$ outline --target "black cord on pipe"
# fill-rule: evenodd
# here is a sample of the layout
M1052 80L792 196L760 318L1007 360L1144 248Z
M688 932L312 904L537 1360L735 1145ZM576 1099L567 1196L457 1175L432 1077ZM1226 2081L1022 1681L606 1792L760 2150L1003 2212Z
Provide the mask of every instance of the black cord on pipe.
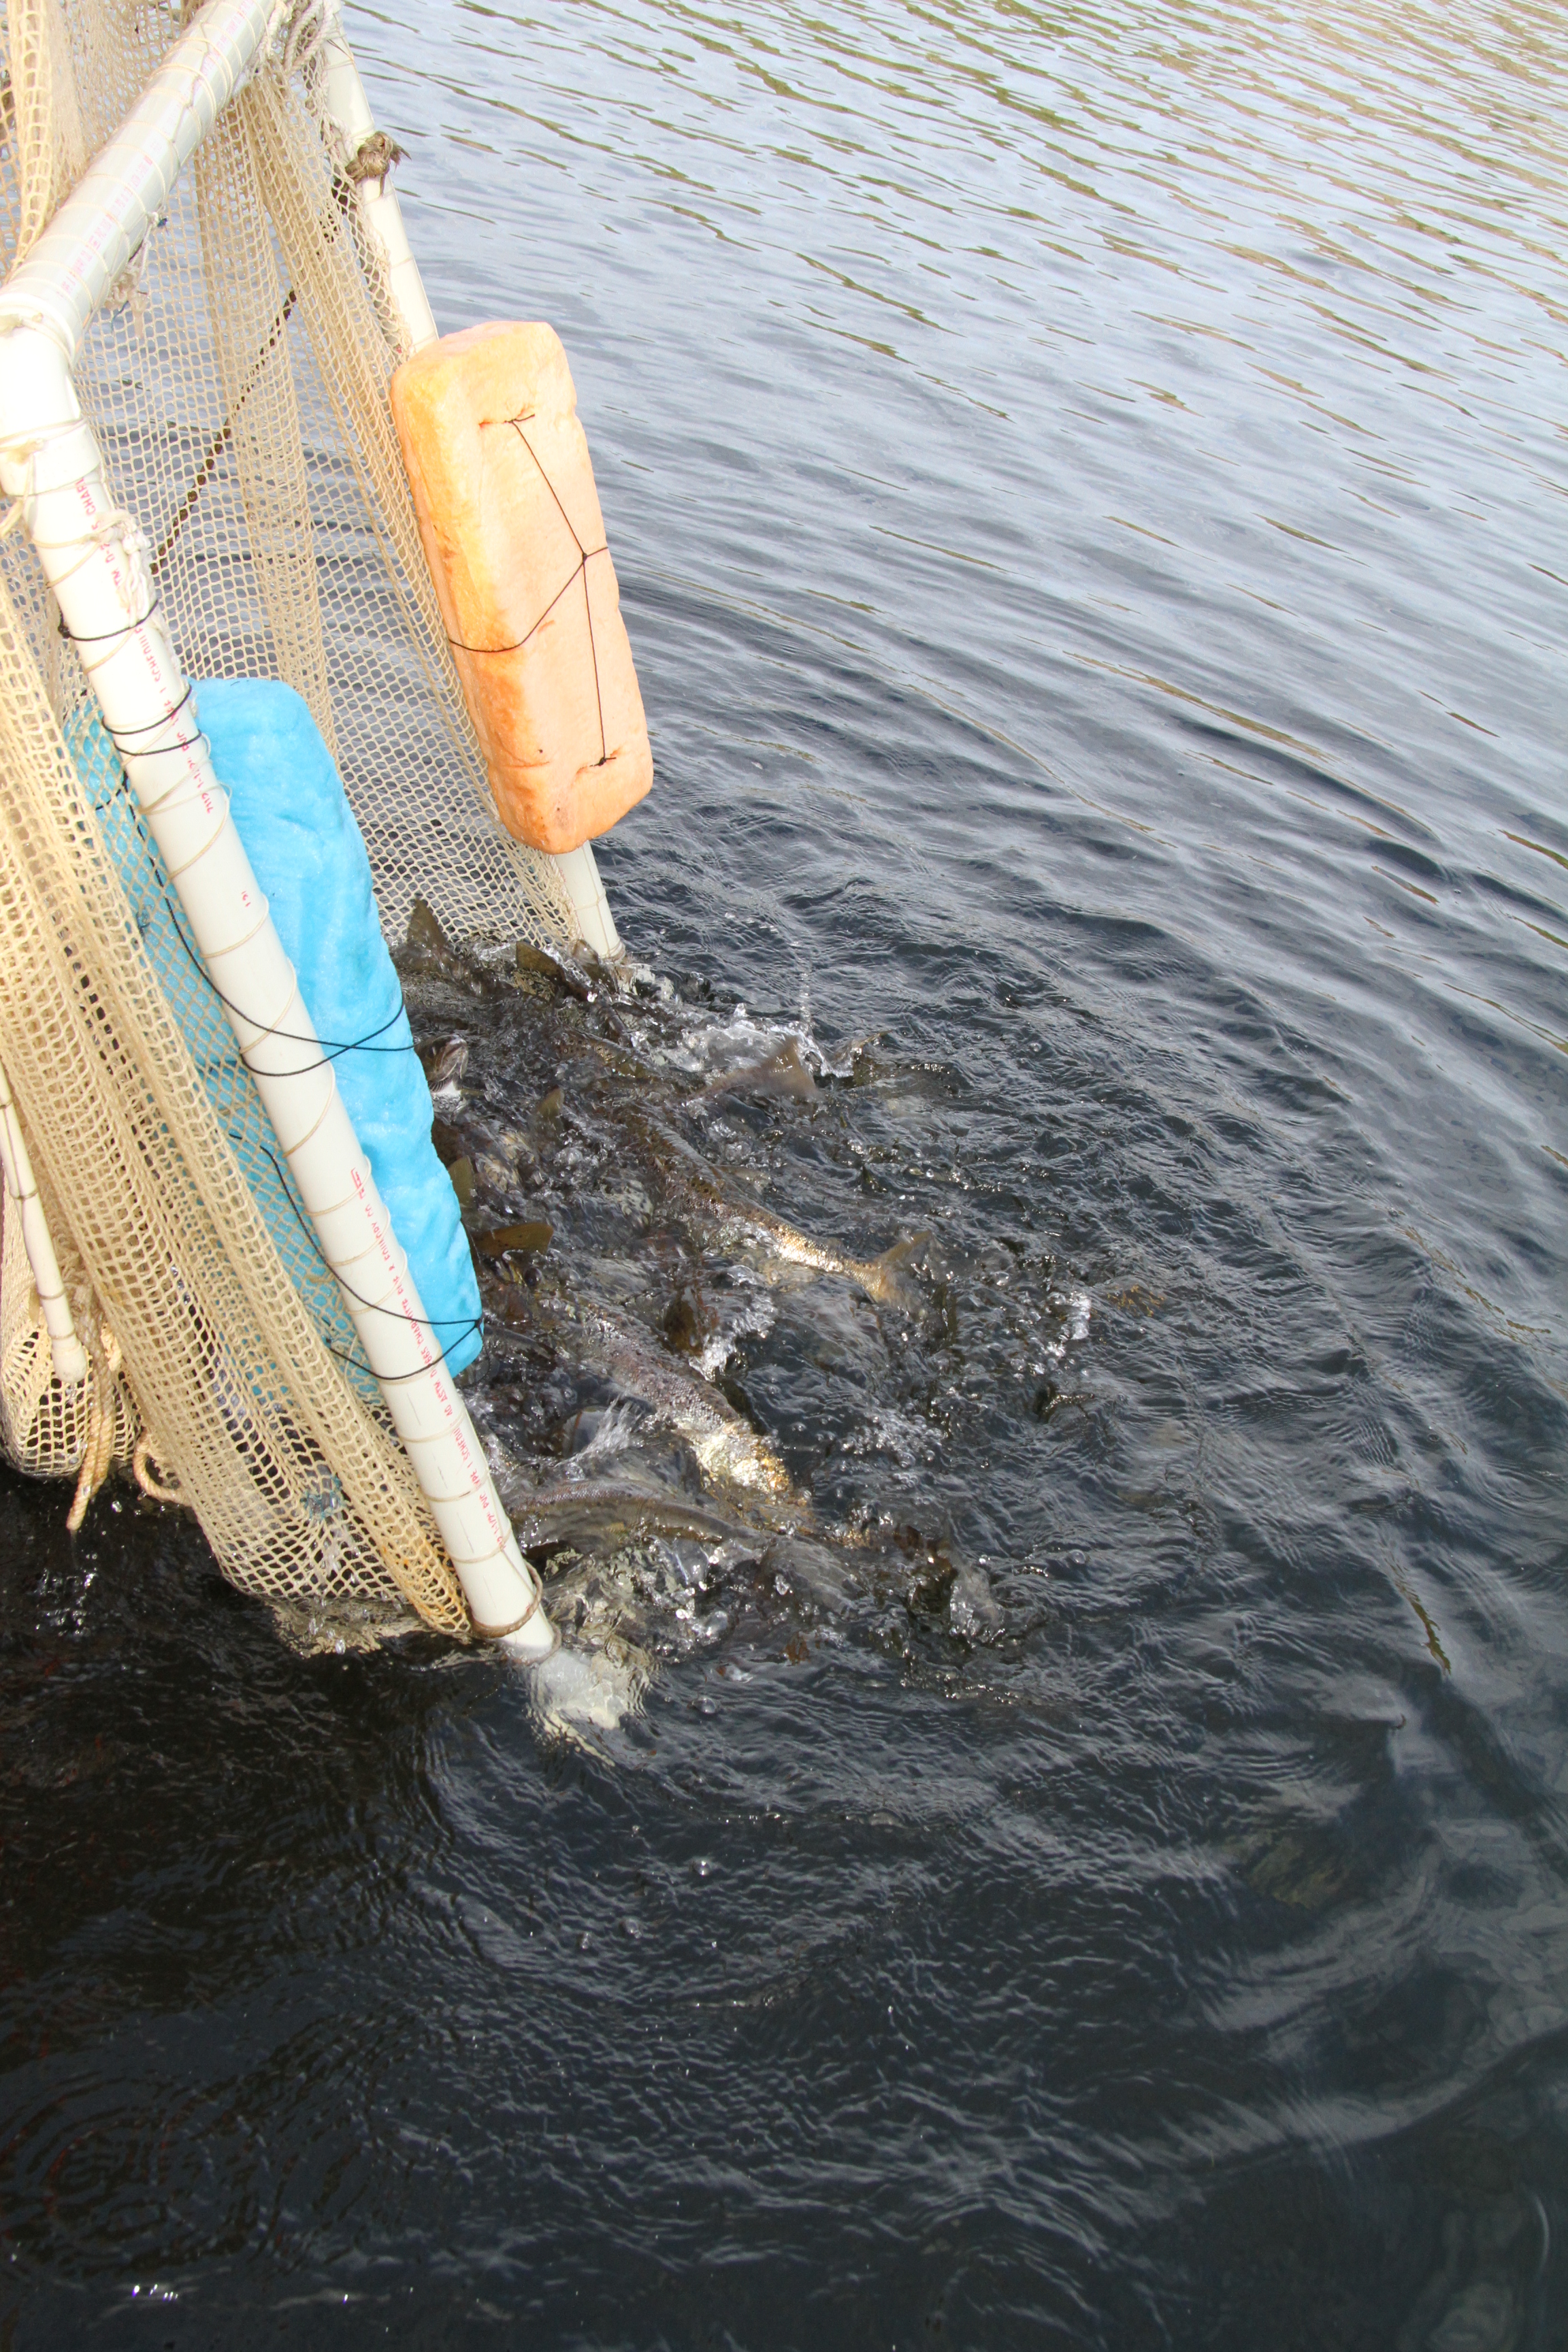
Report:
M390 1383L413 1379L444 1362L452 1350L461 1345L468 1337L482 1330L482 1318L415 1318L400 1308L389 1307L362 1297L330 1265L314 1233L298 1204L276 1158L264 1143L259 1148L273 1168L285 1196L310 1245L338 1286L364 1311L381 1313L407 1325L426 1325L433 1335L437 1326L459 1321L462 1328L430 1365L417 1367L406 1373L384 1376ZM359 1360L324 1342L341 1360L357 1364ZM372 1371L379 1382L384 1379L366 1363L360 1368Z

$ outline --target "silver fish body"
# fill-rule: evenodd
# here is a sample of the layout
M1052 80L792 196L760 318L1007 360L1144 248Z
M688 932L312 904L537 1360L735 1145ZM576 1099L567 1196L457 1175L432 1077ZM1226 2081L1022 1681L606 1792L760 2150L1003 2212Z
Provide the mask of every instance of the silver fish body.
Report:
M626 1393L643 1399L655 1415L686 1440L707 1477L764 1496L781 1497L791 1494L789 1475L773 1449L707 1381L679 1366L652 1342L588 1299L560 1291L550 1304L572 1328L573 1351L586 1368L598 1373Z

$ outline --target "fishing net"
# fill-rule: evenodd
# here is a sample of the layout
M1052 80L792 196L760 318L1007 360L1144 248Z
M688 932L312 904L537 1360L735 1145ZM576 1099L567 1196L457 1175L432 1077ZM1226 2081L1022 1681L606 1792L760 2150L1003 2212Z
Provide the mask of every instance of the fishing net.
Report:
M263 1110L200 966L161 987L144 946L145 902L168 890L157 853L92 712L90 688L21 532L8 527L0 551L0 1046L90 1370L74 1390L55 1377L13 1198L6 1196L0 1247L0 1445L24 1472L78 1479L79 1509L111 1459L134 1460L144 1486L189 1503L230 1579L277 1601L406 1605L446 1632L467 1625L458 1587L280 1162ZM89 331L75 379L115 497L145 534L147 561L187 677L276 677L302 694L334 755L365 838L384 929L400 938L417 896L452 938L487 946L568 943L574 927L553 868L499 827L436 609L388 413L386 382L405 351L381 253L354 201L352 163L311 89L308 40L302 72L274 53L223 112ZM25 253L184 27L179 11L137 0L13 0L0 15L10 68L0 161L0 243L7 269Z

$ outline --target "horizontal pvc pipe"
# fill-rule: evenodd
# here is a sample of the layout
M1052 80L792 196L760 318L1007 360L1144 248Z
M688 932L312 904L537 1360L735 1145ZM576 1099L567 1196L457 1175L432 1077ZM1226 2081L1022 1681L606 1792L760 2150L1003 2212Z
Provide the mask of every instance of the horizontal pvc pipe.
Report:
M100 152L0 293L0 325L26 322L49 334L68 358L73 358L100 300L133 257L166 199L178 173L247 74L267 37L273 12L273 0L209 0L174 46L112 139Z
M0 1160L6 1188L17 1203L24 1244L50 1344L54 1370L65 1388L76 1388L87 1375L88 1360L76 1330L16 1108L4 1068L0 1068Z
M0 487L23 501L26 525L183 908L198 951L217 991L392 1418L428 1500L478 1631L495 1637L513 1633L525 1654L547 1654L555 1637L495 1490L465 1403L443 1364L420 1300L228 810L138 545L141 535L110 501L95 438L81 415L61 345L48 331L16 326L0 333Z

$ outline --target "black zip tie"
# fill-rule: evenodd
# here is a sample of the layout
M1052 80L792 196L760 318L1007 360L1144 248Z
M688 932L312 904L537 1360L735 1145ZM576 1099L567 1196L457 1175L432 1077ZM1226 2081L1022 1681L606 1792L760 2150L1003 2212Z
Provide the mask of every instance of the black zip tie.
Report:
M130 788L129 780L122 767L118 781L104 802L92 801L91 804L95 814L100 815L107 812L113 802L123 795L130 799Z
M482 1318L446 1318L415 1317L399 1308L386 1307L361 1297L332 1267L321 1249L320 1242L297 1200L283 1169L268 1147L258 1141L258 1147L269 1161L306 1238L335 1284L366 1311L381 1313L408 1325L427 1327L432 1333L438 1325L459 1323L462 1327L450 1347L459 1345L466 1335L482 1327Z
M401 1374L380 1374L365 1362L324 1339L322 1343L329 1352L342 1361L367 1371L379 1387L400 1384L421 1377L423 1373L435 1370L445 1362L452 1350L462 1343L459 1336L427 1364ZM470 1330L479 1330L481 1327L478 1321L470 1321ZM417 1318L405 1318L412 1325Z
M156 747L151 753L128 750L121 737L150 733L170 722L191 700L195 689L193 680L178 701L156 720L118 731L104 726L104 731L122 756L156 757L192 747L205 740L205 731ZM82 644L105 641L111 637L132 634L143 627L161 608L161 600L155 594L146 613L138 620L128 622L122 629L83 635L69 630L62 615L57 623L58 634L68 643Z

